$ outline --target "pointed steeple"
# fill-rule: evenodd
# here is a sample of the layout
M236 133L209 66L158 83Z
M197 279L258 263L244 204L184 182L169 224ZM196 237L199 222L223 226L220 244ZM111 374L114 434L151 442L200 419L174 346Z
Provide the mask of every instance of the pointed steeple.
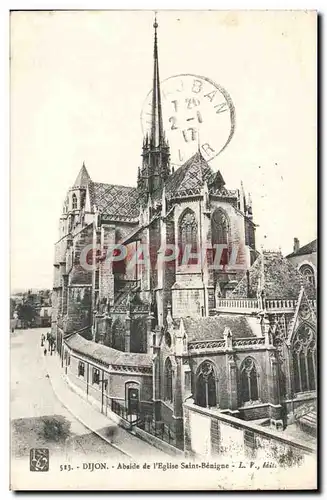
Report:
M158 48L157 31L158 26L157 19L155 16L154 25L154 62L151 113L150 130L146 135L143 142L142 158L143 158L141 171L138 177L138 187L143 193L147 195L154 192L163 186L170 173L169 157L170 157L168 141L166 140L163 128L163 122L159 73Z
M153 147L158 147L162 144L163 136L163 121L162 116L161 97L160 88L159 69L158 52L157 31L158 25L156 16L153 24L154 30L154 67L153 78L152 101L151 131L150 142Z
M79 173L73 185L74 188L81 187L87 187L87 186L91 179L83 161L83 164Z

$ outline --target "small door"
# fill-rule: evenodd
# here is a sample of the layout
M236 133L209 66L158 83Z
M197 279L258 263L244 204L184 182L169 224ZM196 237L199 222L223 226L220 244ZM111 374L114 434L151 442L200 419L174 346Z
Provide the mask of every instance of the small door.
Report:
M139 390L135 388L129 388L128 391L128 413L131 414L138 414L139 412Z

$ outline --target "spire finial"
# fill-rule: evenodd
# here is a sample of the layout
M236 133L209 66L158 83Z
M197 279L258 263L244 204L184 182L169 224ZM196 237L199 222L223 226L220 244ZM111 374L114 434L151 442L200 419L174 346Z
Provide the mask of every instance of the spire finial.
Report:
M155 11L155 17L153 26L155 29L155 31L158 27L157 18L157 11Z

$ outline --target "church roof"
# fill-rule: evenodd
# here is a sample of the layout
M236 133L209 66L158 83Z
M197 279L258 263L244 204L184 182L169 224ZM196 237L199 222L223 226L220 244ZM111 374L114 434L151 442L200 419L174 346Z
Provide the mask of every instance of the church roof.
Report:
M139 216L139 194L136 187L125 186L119 185L91 182L89 188L91 206L96 205L103 217L116 220L121 219L128 221L137 221Z
M84 161L83 164L75 181L73 187L87 187L87 186L91 180L91 179L87 170L85 166Z
M199 194L205 180L210 184L214 181L215 175L213 171L203 157L200 152L197 152L183 165L172 174L167 180L165 184L167 196L172 197L176 197L194 193Z
M287 255L287 258L297 256L311 254L317 251L317 238L309 243L301 247L296 251L292 252L291 254Z
M264 251L262 255L261 253L249 270L249 297L256 297L259 289L264 285L265 297L268 299L297 299L299 295L302 286L304 286L306 292L309 298L315 298L315 289L286 258L282 256L281 252L270 252ZM232 297L243 298L248 297L248 279L245 274L232 293Z
M199 151L168 177L165 183L165 191L167 199L172 199L186 196L199 195L205 181L206 181L211 192L221 191L222 196L228 195L229 191L224 188L225 182L220 172L219 171L215 173ZM162 193L162 188L158 188L152 195L152 199L161 199Z
M130 353L122 352L104 345L87 340L77 333L65 340L66 344L75 351L87 357L104 364L108 365L115 364L113 365L134 366L152 366L151 355L140 353Z
M213 340L222 339L225 328L229 328L231 330L233 338L244 338L261 336L261 331L260 326L255 318L243 316L229 315L220 315L220 316L193 318L189 317L183 318L184 327L188 337L188 341Z

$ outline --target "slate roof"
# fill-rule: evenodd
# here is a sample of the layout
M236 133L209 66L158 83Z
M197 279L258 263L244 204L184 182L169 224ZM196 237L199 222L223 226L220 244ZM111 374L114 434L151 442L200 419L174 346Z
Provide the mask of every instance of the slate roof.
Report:
M168 178L166 182L166 193L173 197L177 195L180 195L191 190L197 190L201 189L205 180L210 184L214 181L215 175L213 171L199 152L198 152L187 161Z
M317 238L309 243L299 248L300 249L286 256L288 257L285 258L288 258L296 256L305 255L313 253L317 251Z
M147 354L137 353L125 353L98 343L87 340L80 335L76 333L64 341L73 350L87 357L100 362L109 366L110 364L126 366L145 366L150 367L152 364L151 356Z
M182 318L185 329L188 336L188 341L212 340L223 339L223 334L226 327L231 330L233 338L244 338L261 336L261 330L256 318L252 318L244 316L228 315L221 315L212 317L194 318L188 317Z
M89 189L91 206L96 205L104 217L115 220L117 219L121 219L129 221L137 221L139 217L139 193L136 187L118 185L92 182L89 185Z
M90 179L83 163L82 169L76 182L88 182L91 206L96 205L104 218L115 220L122 220L134 222L138 222L139 218L139 210L140 204L146 204L147 200L136 187L93 182ZM179 198L185 196L200 194L204 181L208 184L210 192L224 196L229 196L236 197L236 191L229 191L224 188L225 182L220 172L214 172L199 151L197 152L177 170L167 178L165 185L165 191L167 199ZM161 200L162 194L162 188L155 191L151 196L154 201Z
M316 294L315 288L304 278L291 262L282 256L281 252L264 252L262 257L261 253L249 270L249 296L253 298L257 297L258 285L262 283L262 258L264 265L264 285L265 295L267 299L297 299L302 286L304 286L306 292L309 298L315 298ZM246 274L244 276L230 295L235 298L247 298L247 284L248 282Z
M222 194L224 195L228 194L228 191L224 189L225 182L220 172L219 171L215 173L203 157L200 152L197 152L172 174L167 178L165 185L165 192L167 199L173 199L194 194L195 195L200 194L204 182L205 180L210 188L211 186L211 191L221 190ZM153 193L152 198L155 199L160 199L162 195L162 189L158 189Z
M87 186L91 180L91 179L87 170L85 166L84 161L81 169L74 183L73 187L87 187Z

